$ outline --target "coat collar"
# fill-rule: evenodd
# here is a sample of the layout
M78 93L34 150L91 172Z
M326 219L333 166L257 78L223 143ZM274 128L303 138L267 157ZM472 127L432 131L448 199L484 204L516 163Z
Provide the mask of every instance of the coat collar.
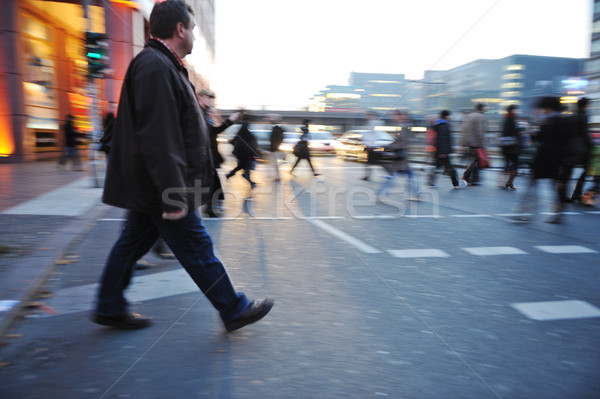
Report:
M173 62L176 65L181 69L185 69L184 63L176 53L162 40L158 38L152 37L148 41L146 45L147 46L161 51L169 57Z

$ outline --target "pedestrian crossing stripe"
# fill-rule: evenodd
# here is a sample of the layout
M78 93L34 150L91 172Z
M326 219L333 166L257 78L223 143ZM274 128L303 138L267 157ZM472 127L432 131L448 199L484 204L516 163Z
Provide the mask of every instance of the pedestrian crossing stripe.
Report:
M600 317L600 309L597 308L586 302L577 300L565 300L561 301L530 302L526 303L515 303L511 304L512 307L527 317L534 320L543 321L574 319L589 318Z
M536 246L536 248L544 252L555 254L568 253L568 254L583 253L596 253L597 251L581 246L573 245L558 245L554 246Z
M513 247L501 246L496 247L481 247L463 248L466 252L472 255L480 256L495 255L518 255L527 254L527 252L517 248Z
M403 258L413 258L436 257L449 257L450 255L443 250L435 249L405 249L403 250L388 250L387 252L394 257Z

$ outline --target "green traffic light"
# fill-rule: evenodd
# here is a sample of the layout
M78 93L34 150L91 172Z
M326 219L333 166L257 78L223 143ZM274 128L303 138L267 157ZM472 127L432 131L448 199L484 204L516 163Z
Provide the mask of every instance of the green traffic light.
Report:
M88 58L101 59L103 55L100 53L88 52L87 55Z

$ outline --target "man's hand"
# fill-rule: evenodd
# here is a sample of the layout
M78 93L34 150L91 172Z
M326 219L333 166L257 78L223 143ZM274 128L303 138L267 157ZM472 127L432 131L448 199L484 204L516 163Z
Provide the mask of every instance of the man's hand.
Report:
M240 117L241 116L240 112L235 112L230 115L228 119L232 122L236 122Z
M178 220L186 216L188 210L182 209L181 210L169 212L163 212L162 217L165 220Z

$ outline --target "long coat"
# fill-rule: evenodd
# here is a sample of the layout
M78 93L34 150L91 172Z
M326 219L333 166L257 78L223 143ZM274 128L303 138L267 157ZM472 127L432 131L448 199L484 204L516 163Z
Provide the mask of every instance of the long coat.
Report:
M514 139L514 144L502 147L503 154L508 155L513 155L521 153L520 135L518 127L514 116L506 116L504 119L502 137L510 137Z
M462 126L462 135L463 133L461 144L464 146L479 148L484 147L484 118L482 113L478 112L474 112L466 116Z
M439 119L435 124L433 128L436 133L435 138L435 143L436 151L437 155L447 155L453 153L453 144L450 125L445 119Z
M547 117L541 127L536 139L539 143L538 149L533 164L533 170L535 178L557 178L561 161L568 155L569 131L570 124L567 118L563 117L558 113L554 113Z
M107 168L103 200L107 204L132 210L150 213L194 208L200 203L200 192L208 196L213 179L213 164L210 146L209 132L186 70L172 53L158 41L150 39L145 47L131 62L126 73L122 88L117 116L114 127L111 152Z

